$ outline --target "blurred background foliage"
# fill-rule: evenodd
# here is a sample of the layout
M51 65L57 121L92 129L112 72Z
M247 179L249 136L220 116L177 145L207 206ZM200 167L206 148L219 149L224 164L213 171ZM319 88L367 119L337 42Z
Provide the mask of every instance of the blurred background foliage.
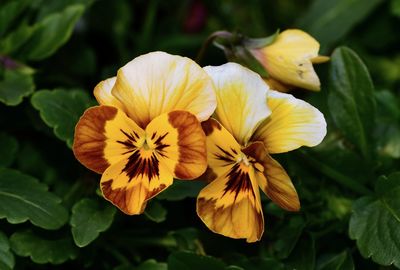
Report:
M227 1L96 0L0 0L0 192L0 269L220 269L391 269L400 268L400 174L395 172L400 168L400 0L335 0ZM250 244L213 234L201 222L195 212L195 198L203 183L177 182L149 204L143 216L125 216L99 196L98 185L100 177L84 168L75 159L71 150L74 126L84 110L95 103L91 91L100 80L116 75L116 70L138 55L156 50L187 56L194 59L204 40L213 32L219 30L237 31L252 37L262 37L287 28L300 28L315 37L321 43L321 54L332 55L331 63L317 66L323 87L318 94L297 90L292 93L312 103L324 113L328 123L328 135L321 145L313 149L302 149L275 157L285 165L300 195L303 210L298 213L286 213L263 197L266 229L261 242ZM201 65L218 65L226 62L223 52L214 47L208 47Z

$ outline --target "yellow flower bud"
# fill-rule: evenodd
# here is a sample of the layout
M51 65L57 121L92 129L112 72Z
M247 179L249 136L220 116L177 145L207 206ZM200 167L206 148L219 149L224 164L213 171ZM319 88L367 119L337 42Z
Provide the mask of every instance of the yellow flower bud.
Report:
M274 42L266 47L250 50L254 56L263 66L267 71L271 78L284 84L315 91L320 91L320 82L318 77L314 70L313 65L315 63L322 63L328 61L329 57L318 55L320 45L315 39L308 34L300 30L294 29L290 29L280 33Z

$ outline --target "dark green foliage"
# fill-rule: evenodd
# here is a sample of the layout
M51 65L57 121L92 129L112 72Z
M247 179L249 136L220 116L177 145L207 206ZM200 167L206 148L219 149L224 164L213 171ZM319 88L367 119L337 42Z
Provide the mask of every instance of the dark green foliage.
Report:
M400 269L400 133L400 37L399 32L400 0L346 0L218 1L204 0L182 1L138 1L120 0L110 1L62 0L1 0L0 8L0 269L51 269L178 270L182 269L251 270L268 269L279 270L300 269L309 270ZM320 145L312 149L304 148L287 154L275 155L287 170L299 194L302 209L299 213L284 212L263 195L262 199L265 221L265 232L260 242L251 244L214 234L205 227L196 214L196 196L206 183L199 181L175 181L173 185L149 202L143 216L127 216L101 197L99 190L100 176L86 169L76 161L71 150L75 125L86 108L96 105L92 92L97 83L116 74L117 69L140 54L160 50L194 59L207 36L218 30L237 31L253 38L266 37L289 28L300 28L308 32L320 42L322 54L331 56L331 61L315 67L321 81L321 93L294 90L292 94L311 103L323 112L328 124L328 134ZM206 49L201 65L219 65L226 62L223 52L212 46Z

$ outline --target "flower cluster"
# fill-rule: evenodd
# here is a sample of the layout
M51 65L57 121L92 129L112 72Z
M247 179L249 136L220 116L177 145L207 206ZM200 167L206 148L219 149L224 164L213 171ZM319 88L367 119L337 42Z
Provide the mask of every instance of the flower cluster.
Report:
M76 126L73 150L77 159L89 169L101 174L100 186L103 196L128 215L142 214L148 201L173 183L173 179L190 180L199 178L206 179L208 185L200 191L197 201L197 212L202 221L214 232L233 238L242 238L250 242L260 240L264 229L264 222L259 189L263 191L271 200L284 209L297 212L300 207L299 198L289 176L271 154L287 152L303 146L314 146L320 143L326 134L326 125L323 115L311 105L290 95L272 90L258 74L236 63L230 63L202 68L190 59L161 52L153 52L134 59L119 70L116 76L101 82L95 87L94 94L100 105L87 109ZM270 48L264 55L274 57L276 49ZM269 62L259 55L260 59L267 62L270 69L274 61ZM278 78L280 73L269 72ZM298 78L291 81L293 85Z

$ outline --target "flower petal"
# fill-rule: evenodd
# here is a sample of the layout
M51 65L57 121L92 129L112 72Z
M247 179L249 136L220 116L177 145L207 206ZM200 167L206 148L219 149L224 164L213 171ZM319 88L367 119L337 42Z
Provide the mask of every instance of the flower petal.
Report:
M205 133L207 137L207 158L209 169L209 173L213 175L213 179L206 179L209 181L213 180L218 177L219 177L227 171L227 167L236 162L240 158L241 148L235 139L217 120L211 118L203 123L202 121L202 126Z
M194 179L201 175L205 170L207 166L206 153L206 139L200 123L194 115L186 111L173 111L169 113L160 115L150 122L142 136L144 138L141 145L135 147L129 148L129 154L120 156L124 158L111 165L103 174L101 181L101 187L104 197L110 201L127 214L133 215L142 213L148 200L155 196L173 183L173 177L184 179ZM131 146L127 142L126 146Z
M111 202L126 214L131 215L141 214L144 211L147 201L165 189L173 183L173 177L169 170L158 159L158 155L150 150L138 149L127 159L122 160L110 166L103 174L101 180L101 189L104 197Z
M260 199L259 190L255 177L253 167L244 165L240 162L227 169L226 173L207 185L200 193L197 200L197 211L198 215L210 230L216 233L233 238L239 239L245 239L249 242L254 242L260 240L264 229L264 222Z
M96 172L101 173L112 164L128 156L139 146L143 144L144 138L144 131L130 119L126 116L124 112L114 107L108 106L98 106L87 109L76 125L73 149L76 158L86 167Z
M159 162L166 166L175 178L187 180L196 178L203 174L207 167L206 144L206 137L201 127L200 123L194 115L186 111L172 111L172 112L156 117L146 128L147 143L150 148L157 150Z
M216 105L216 99L213 84L211 79L204 70L193 61L184 57L172 55L162 52L153 52L136 58L121 68L118 72L115 86L112 90L112 94L123 104L129 117L137 123L143 128L153 119L161 114L169 112L173 110L185 110L190 112L195 115L201 121L208 119L215 109Z
M256 176L259 186L270 199L282 208L289 211L299 211L300 207L300 204L297 192L290 178L282 166L270 156L261 142L255 142L242 151L261 163L263 170L262 172L256 174Z
M292 85L303 88L316 91L320 90L320 82L318 77L314 70L311 59L318 59L316 62L322 61L326 61L326 57L322 60L317 58L320 45L315 39L308 34L300 30L294 29L289 29L279 34L275 42L268 46L267 46L260 50L251 50L253 54L267 70L270 76L286 84Z
M246 145L249 139L262 120L270 115L270 111L265 101L267 96L268 87L259 75L244 67L235 63L228 63L220 66L209 66L204 68L212 78L216 86L217 102L216 116L221 124L235 137L239 144Z
M113 106L123 110L123 105L112 95L111 91L114 86L116 81L116 77L111 77L111 78L104 80L97 84L93 92L96 99L100 105L104 105Z
M272 115L262 123L255 132L252 141L262 141L267 149L268 153L281 153L290 151L298 148L302 146L313 146L317 145L322 141L326 134L326 123L323 114L313 106L304 101L295 98L291 95L270 90L268 96L268 106L272 109Z

